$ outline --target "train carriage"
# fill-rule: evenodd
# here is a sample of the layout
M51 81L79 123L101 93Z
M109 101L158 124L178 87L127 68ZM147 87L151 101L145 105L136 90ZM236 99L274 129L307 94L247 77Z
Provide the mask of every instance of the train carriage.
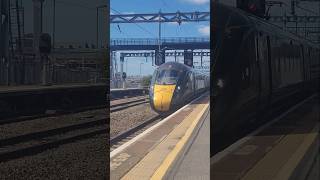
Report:
M209 89L209 83L208 76L204 74L197 72L192 68L183 64L175 62L167 62L158 67L155 71L152 78L150 88L150 104L153 110L161 114L167 113L172 111L185 104L205 91Z
M213 117L211 124L211 155L217 151L214 145L216 141L232 135L238 129L244 127L249 127L247 123L256 122L262 122L270 119L271 114L279 112L288 107L319 89L319 67L320 55L319 46L307 40L285 31L275 25L273 25L262 19L245 12L239 9L217 3L214 4L216 11L216 22L212 32L213 36L214 60L212 79L213 90L211 93L213 97Z

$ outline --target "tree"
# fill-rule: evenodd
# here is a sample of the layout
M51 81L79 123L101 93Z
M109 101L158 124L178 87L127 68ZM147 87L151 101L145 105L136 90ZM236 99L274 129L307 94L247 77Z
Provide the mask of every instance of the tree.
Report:
M141 84L141 86L145 87L149 87L151 82L152 76L150 75L146 76L145 75L142 79Z

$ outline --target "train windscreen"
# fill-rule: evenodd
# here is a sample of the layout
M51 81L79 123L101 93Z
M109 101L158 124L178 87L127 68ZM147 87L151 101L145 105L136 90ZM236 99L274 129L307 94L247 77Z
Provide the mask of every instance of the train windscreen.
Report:
M155 83L159 85L172 85L177 83L179 76L180 72L178 70L172 69L164 69L162 70L161 70L157 72L155 80L156 80Z

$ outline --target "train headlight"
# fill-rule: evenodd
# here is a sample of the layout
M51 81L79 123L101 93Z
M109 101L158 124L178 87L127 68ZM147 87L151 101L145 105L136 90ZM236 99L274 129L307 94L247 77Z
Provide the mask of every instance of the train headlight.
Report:
M217 84L217 85L219 88L223 88L224 86L224 80L220 79L218 79Z

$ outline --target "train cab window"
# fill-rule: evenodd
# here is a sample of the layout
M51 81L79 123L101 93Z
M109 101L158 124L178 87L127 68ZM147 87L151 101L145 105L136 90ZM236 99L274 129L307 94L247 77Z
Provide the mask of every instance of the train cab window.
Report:
M179 77L180 71L175 69L162 69L164 70L160 70L156 77L156 84L163 85L172 85L177 83Z
M153 74L151 81L151 85L153 85L155 82L158 72L158 70L156 69Z

